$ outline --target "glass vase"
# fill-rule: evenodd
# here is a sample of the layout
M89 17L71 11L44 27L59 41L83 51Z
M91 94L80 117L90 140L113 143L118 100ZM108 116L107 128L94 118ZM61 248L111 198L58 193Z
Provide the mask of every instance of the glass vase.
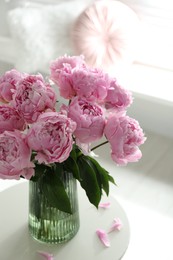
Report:
M66 213L57 209L57 208L50 206L48 201L41 190L39 182L29 181L29 231L33 238L41 242L49 243L54 244L66 242L75 236L79 228L80 223L79 222L78 199L77 192L77 184L76 180L71 173L64 172L61 178L63 182L65 189L70 200L72 210L72 214Z

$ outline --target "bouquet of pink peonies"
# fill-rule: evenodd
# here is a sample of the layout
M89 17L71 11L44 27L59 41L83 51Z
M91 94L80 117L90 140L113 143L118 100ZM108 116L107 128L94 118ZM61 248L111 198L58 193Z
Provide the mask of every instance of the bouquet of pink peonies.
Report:
M61 201L58 202L57 206L61 211L61 204L67 204L66 212L70 212L64 188L58 177L58 172L67 171L72 172L74 177L78 180L88 196L89 201L97 207L101 199L103 190L108 196L109 192L109 182L114 183L114 179L95 159L91 153L96 147L91 148L93 142L98 140L105 136L105 142L98 145L109 143L113 161L119 165L125 165L129 162L134 162L139 160L142 156L139 146L144 143L145 139L143 131L136 120L126 115L126 110L132 103L132 96L130 92L119 85L118 81L107 74L100 69L88 67L85 62L83 56L65 56L59 58L51 63L49 80L46 82L41 74L35 75L31 75L19 72L14 69L5 73L0 78L0 118L1 122L0 129L0 179L19 179L22 177L34 181L38 181L45 176L50 175L50 171L56 173L54 187L61 187L62 192ZM57 96L51 84L57 85L61 97L68 100L68 104L62 104L58 112L56 112ZM44 185L51 187L52 180L46 177ZM53 191L50 199L55 201L59 199Z

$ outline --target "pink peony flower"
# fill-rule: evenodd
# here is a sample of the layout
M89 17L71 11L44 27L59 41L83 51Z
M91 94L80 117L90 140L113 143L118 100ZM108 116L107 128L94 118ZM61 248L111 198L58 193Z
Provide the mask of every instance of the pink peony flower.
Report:
M113 160L118 164L121 165L125 165L129 162L133 162L137 161L141 158L142 154L138 147L139 146L144 143L146 139L142 130L138 122L134 119L127 116L117 117L116 115L112 115L114 116L109 117L105 127L104 132L106 137L110 143L112 151L111 155Z
M68 115L72 120L76 122L77 126L76 129L74 133L76 138L82 143L89 143L96 140L100 139L102 137L105 124L105 121L103 109L98 105L94 103L86 101L86 100L75 97L72 101L69 106L69 110Z
M0 123L1 121L0 128L0 133L4 132L5 130L12 131L16 129L20 130L24 130L26 125L24 120L18 113L14 108L7 105L1 105L0 108Z
M31 151L27 144L26 145L25 139L20 132L16 130L17 131L10 132L12 131L5 131L4 133L0 134L0 178L5 179L20 179L20 176L22 176L26 178L26 179L30 179L34 173L34 168L33 170L34 164L30 161L31 155Z
M0 101L4 103L7 103L11 101L12 100L12 96L16 87L17 83L26 76L26 74L18 72L17 70L13 69L11 71L7 71L4 75L0 77Z
M131 92L125 89L119 85L116 79L113 79L110 84L110 87L108 88L107 95L105 99L105 105L106 109L114 109L118 111L121 111L126 109L132 102L132 96Z
M76 123L66 116L61 114L57 112L46 112L38 118L37 122L33 123L27 134L27 140L29 147L38 152L35 158L39 163L43 163L47 164L57 162L61 163L67 159L72 149L73 142L72 135L76 127Z
M53 82L58 85L60 91L60 95L65 98L67 99L71 99L72 97L76 95L76 93L73 87L72 79L73 71L76 68L82 68L86 67L86 65L84 61L84 57L82 56L75 56L69 57L71 56L64 56L52 62L50 66L50 70L51 74L50 77Z
M46 83L44 81L43 77L40 75L30 75L32 76L28 76L23 79L18 83L18 87L15 92L13 98L12 104L21 115L23 116L27 123L32 123L36 121L39 115L47 110L50 110L54 111L55 109L56 99L56 95L53 89Z
M76 92L78 97L82 98L86 98L89 101L94 101L103 102L103 101L107 95L107 90L110 84L110 80L108 76L109 75L103 72L103 71L99 69L84 68L74 69L72 80L73 87Z

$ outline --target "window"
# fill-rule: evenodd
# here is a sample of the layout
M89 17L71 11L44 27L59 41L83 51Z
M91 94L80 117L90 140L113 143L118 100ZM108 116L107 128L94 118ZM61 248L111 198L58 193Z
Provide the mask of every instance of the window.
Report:
M139 47L137 53L136 61L144 64L162 68L170 70L173 70L173 5L171 0L120 0L124 3L132 8L137 14L140 20Z
M173 7L172 0L119 0L133 9L139 17L141 29L135 62L124 78L125 80L125 85L130 87L129 88L133 91L135 99L130 113L136 117L144 128L151 131L168 136L173 138Z

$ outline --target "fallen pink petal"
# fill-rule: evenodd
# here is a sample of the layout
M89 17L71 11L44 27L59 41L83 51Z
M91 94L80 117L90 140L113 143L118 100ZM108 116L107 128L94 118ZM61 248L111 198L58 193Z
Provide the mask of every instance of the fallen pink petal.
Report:
M109 202L104 202L106 203L101 203L99 204L99 208L104 208L105 209L110 208L111 203Z
M113 223L108 233L109 233L116 230L120 231L121 230L123 226L122 222L119 218L115 218L113 221Z
M107 233L103 230L102 229L98 229L96 232L96 233L98 236L98 237L103 244L107 247L110 247L110 244Z
M39 254L44 257L45 257L46 260L54 260L53 254L47 253L49 252L37 251L38 253Z

